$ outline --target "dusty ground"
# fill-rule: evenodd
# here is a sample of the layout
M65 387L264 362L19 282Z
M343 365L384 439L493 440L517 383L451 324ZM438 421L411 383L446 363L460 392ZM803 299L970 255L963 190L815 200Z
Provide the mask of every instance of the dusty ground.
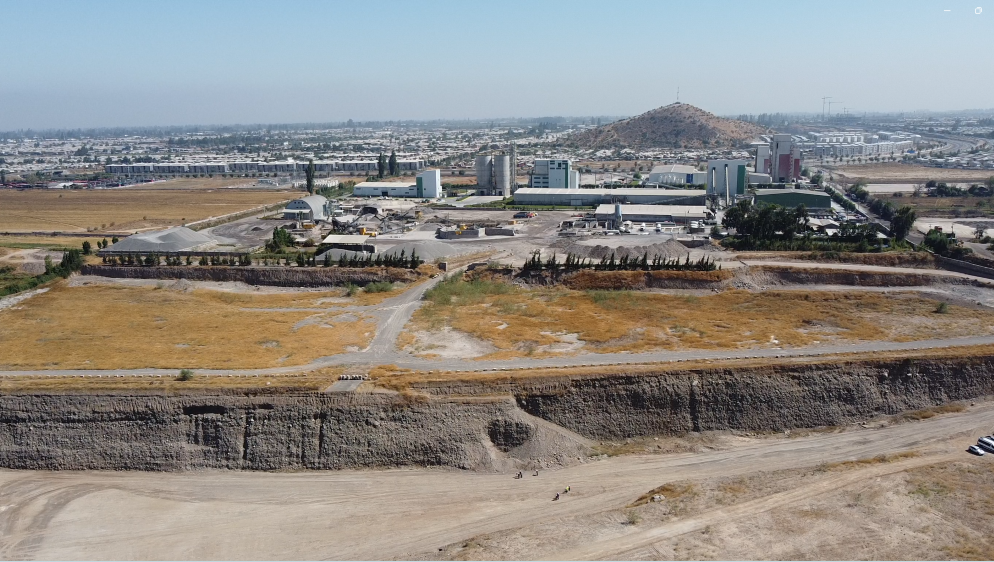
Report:
M690 450L647 455L610 456L516 480L509 474L487 474L448 470L405 469L284 474L265 473L205 472L175 474L0 471L0 557L24 559L666 559L869 559L989 558L991 459L970 457L961 449L994 426L994 407L984 403L965 412L934 417L926 421L822 432L798 437L721 436L690 444ZM665 499L631 507L654 494ZM550 501L568 485L572 490L558 501Z
M0 190L0 232L64 231L69 232L85 232L89 229L111 232L131 232L145 228L173 226L200 219L223 215L295 198L298 192L230 189L188 189L184 190L128 188L105 190Z
M994 170L967 170L936 168L921 166L892 163L880 163L837 167L829 166L823 166L837 176L844 176L851 179L863 178L872 183L901 183L910 184L932 180L950 182L981 182L994 175Z
M601 353L671 349L787 348L837 341L929 339L936 333L965 336L991 333L994 328L994 313L986 308L949 305L947 313L937 313L936 294L892 290L887 292L843 290L769 290L763 291L729 290L718 293L689 294L685 292L575 291L557 287L524 289L501 283L482 281L441 284L426 295L428 302L416 312L408 329L415 338L403 340L411 351L448 357L463 351L463 357L502 358L582 352Z
M345 304L365 305L364 298L346 299L342 289L319 292L308 291L280 293L244 292L198 289L190 282L120 283L89 283L75 279L75 283L59 282L46 291L0 312L0 364L4 369L33 368L72 368L99 369L160 367L217 368L279 367L305 363L321 357L367 346L376 330L360 311L345 308ZM371 305L390 293L367 295Z

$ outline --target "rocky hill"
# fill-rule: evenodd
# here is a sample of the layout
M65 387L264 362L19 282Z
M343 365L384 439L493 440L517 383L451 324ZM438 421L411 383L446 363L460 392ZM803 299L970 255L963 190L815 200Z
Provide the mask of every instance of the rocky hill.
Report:
M737 146L752 140L760 134L769 133L767 129L750 123L720 117L689 104L674 103L631 118L619 121L572 135L568 142L572 146L594 150L624 148L639 150L655 148L692 148Z

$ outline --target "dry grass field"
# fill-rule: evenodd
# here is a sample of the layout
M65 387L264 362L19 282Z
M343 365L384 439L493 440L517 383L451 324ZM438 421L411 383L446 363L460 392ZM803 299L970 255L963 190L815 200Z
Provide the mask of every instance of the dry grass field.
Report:
M946 337L986 334L994 332L994 313L949 305L947 314L936 313L937 301L911 293L863 293L775 291L756 293L737 289L703 296L684 296L626 291L575 291L557 288L527 290L500 283L484 281L442 283L426 295L430 302L417 311L403 343L418 353L439 354L439 348L462 335L480 343L473 355L490 359L526 356L543 356L584 351L600 353L665 349L727 349L793 347L837 341L925 339L939 333ZM446 336L432 337L445 329L451 330Z
M202 290L175 290L155 287L95 286L69 287L62 283L45 292L0 313L0 368L11 370L26 369L123 369L148 367L169 368L256 368L298 365L328 355L366 346L374 334L375 325L358 314L334 310L346 301L339 290L325 293L251 294ZM278 308L311 309L282 311Z
M174 375L114 376L110 375L64 376L41 375L37 376L16 376L0 377L0 392L44 392L77 391L94 392L132 391L194 392L199 391L240 391L276 393L291 392L323 391L337 381L344 368L327 368L311 372L269 375L207 375L194 371L191 380L181 380L178 372Z
M124 189L157 190L163 189L180 190L204 190L224 188L247 188L255 186L258 180L257 178L173 178L129 187Z
M45 249L60 250L66 248L81 248L83 241L89 240L94 247L97 241L102 240L106 236L94 234L93 236L88 238L71 236L46 236L24 235L4 235L0 236L0 248L6 248L15 250L20 249ZM108 242L111 238L107 236Z
M232 213L295 198L300 192L253 190L221 190L114 189L110 190L0 190L0 232L19 232L50 231L85 232L92 228L102 232L130 233L140 229L173 226L196 220Z
M870 183L907 183L926 182L930 180L949 182L981 182L994 175L994 170L971 170L936 168L922 166L891 163L881 163L834 167L830 166L824 166L833 172L835 176L843 176L852 180L861 178L866 180Z

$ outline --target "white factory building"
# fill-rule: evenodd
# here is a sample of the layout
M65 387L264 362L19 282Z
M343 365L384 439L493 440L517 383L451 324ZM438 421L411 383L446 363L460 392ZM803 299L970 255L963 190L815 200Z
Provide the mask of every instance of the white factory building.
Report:
M647 184L686 185L702 185L706 183L707 173L697 170L694 166L674 164L675 165L662 165L653 167L647 179Z
M627 188L610 189L604 188L566 189L542 188L521 188L516 191L513 197L514 204L529 205L583 206L593 206L601 204L618 202L623 203L704 205L706 190L680 189Z
M441 176L439 169L425 171L417 175L414 183L406 182L382 182L378 181L362 182L356 185L353 190L353 197L394 197L428 199L435 199L442 196Z
M645 223L651 225L657 223L666 223L685 224L695 221L702 221L714 218L714 214L704 206L672 205L649 205L601 204L595 210L595 220L607 222L617 229L622 221L630 221L634 223Z
M747 160L712 160L707 163L707 194L716 195L727 205L733 204L736 196L745 195L748 182Z
M567 159L535 159L529 187L534 188L567 189L579 189L579 171L572 170L571 161Z

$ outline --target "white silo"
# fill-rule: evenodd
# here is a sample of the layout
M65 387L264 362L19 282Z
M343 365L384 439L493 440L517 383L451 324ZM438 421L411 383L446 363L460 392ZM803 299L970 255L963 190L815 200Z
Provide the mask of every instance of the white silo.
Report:
M493 158L489 155L481 155L476 158L475 164L475 168L477 180L477 185L488 191L492 188L492 174Z
M512 176L511 175L511 157L507 155L496 155L493 160L494 182L494 190L493 195L498 195L503 197L507 197L511 195Z

